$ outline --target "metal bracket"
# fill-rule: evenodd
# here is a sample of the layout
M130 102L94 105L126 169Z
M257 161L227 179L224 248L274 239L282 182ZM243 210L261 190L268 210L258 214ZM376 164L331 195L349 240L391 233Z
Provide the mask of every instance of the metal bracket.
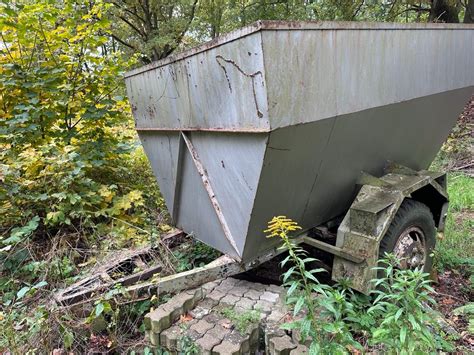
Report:
M360 263L364 261L364 258L353 255L349 253L343 249L324 242L313 238L307 235L303 235L301 242L309 245L332 254L351 261L355 263Z

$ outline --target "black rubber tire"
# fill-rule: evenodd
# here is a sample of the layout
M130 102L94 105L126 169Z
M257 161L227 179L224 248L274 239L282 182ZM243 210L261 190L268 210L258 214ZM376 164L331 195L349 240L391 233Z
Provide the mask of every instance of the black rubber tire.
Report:
M423 203L410 199L405 199L399 209L380 244L379 251L379 258L383 258L385 252L392 253L395 247L397 241L401 234L407 229L411 227L417 227L421 229L425 236L425 251L426 259L423 270L423 271L430 274L433 263L433 258L432 254L436 243L436 228L433 216L429 208Z

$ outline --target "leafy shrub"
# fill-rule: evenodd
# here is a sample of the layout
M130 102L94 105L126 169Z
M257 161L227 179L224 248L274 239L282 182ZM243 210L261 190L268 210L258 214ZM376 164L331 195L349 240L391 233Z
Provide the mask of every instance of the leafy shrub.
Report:
M35 309L41 296L46 297L48 291L73 281L78 271L77 265L85 262L91 255L82 250L119 248L146 242L152 237L145 226L156 221L144 206L152 194L155 201L162 201L157 188L151 188L149 167L137 147L129 108L124 96L122 73L134 63L134 59L125 60L121 53L109 49L110 21L103 15L110 5L105 1L67 0L59 2L44 0L32 1L17 0L0 2L0 129L0 294L2 305L0 347L19 353L42 342L45 334L59 332L67 344L71 342L71 331L59 321L52 329L37 330L55 316L49 309L37 317ZM44 280L49 282L38 293L33 290ZM17 339L5 338L4 334L14 335Z
M124 62L119 53L105 54L99 49L106 45L109 22L101 15L107 6L99 0L89 7L89 2L67 1L60 3L38 1L33 3L29 2L2 3L0 22L3 43L0 55L0 114L6 119L0 122L1 140L1 169L0 206L3 234L10 232L1 242L6 250L32 234L53 234L71 228L93 227L105 217L122 218L127 211L142 204L140 191L123 191L122 187L109 182L111 177L120 169L120 156L131 151L130 137L121 126L129 122L128 109L122 96L117 95L117 79L130 63Z
M134 135L128 127L131 121L128 106L122 95L123 88L121 73L133 63L133 59L125 61L120 52L112 52L106 48L111 24L103 14L109 5L102 1L95 2L68 0L60 3L42 0L37 2L21 1L0 3L0 28L2 32L0 51L0 115L5 118L0 122L0 237L0 255L3 270L14 270L35 256L35 247L28 246L33 240L43 252L54 237L72 234L95 236L112 235L123 245L149 236L139 227L148 222L142 191L132 184L130 163L135 157Z

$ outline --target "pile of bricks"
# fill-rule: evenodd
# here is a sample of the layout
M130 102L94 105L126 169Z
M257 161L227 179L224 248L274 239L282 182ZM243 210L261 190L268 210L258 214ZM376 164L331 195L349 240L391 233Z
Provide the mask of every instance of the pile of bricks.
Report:
M171 354L176 354L188 350L181 348L186 344L190 344L202 354L247 354L251 353L284 354L303 354L307 352L307 348L297 343L293 338L280 328L281 324L288 320L288 311L283 303L284 288L274 285L267 285L230 278L204 284L199 288L182 292L176 295L153 311L146 315L145 322L147 337L152 345L167 351ZM246 330L241 333L230 320L223 315L223 309L233 309L233 313L238 315L247 312L255 311L260 317L260 321L249 325Z

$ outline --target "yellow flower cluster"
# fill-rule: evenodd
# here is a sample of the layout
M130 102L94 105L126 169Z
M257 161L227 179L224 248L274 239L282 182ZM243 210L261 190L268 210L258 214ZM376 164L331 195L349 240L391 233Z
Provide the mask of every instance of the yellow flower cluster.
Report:
M272 218L272 220L268 224L268 228L263 232L267 233L267 238L279 237L283 239L287 237L288 233L294 231L302 229L298 224L291 219L284 216L277 216Z

